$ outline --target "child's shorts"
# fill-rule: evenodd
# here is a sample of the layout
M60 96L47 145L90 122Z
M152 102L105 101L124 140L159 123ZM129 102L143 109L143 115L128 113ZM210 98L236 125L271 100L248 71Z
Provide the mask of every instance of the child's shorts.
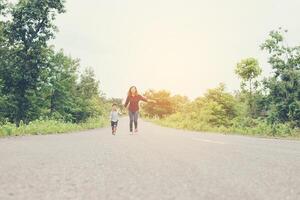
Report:
M113 127L117 127L118 123L118 121L114 122L115 121L111 121L111 126Z

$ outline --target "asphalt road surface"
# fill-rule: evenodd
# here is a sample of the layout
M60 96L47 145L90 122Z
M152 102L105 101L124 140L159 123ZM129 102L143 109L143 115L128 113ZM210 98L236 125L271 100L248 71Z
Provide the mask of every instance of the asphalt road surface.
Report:
M199 133L160 127L151 123L140 121L140 133L136 135L129 135L127 117L121 120L117 136L112 136L109 128L105 128L77 133L56 135L32 136L5 138L0 139L0 200L69 200L104 200L108 199L127 200L135 199L140 200L188 199L220 200L225 199L232 200L255 199L264 200L300 200L300 141L293 141L213 134Z

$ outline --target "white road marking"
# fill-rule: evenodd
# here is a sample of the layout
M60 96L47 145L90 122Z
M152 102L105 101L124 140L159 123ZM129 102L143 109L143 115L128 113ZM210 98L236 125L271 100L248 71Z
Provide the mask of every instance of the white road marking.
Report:
M226 144L226 143L218 141L208 140L206 139L192 138L194 140L204 142L218 144Z

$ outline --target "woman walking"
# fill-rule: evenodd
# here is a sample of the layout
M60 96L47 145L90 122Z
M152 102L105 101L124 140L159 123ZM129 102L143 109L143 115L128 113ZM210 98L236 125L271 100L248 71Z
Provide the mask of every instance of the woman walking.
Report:
M130 120L129 126L130 130L130 134L133 134L133 123L134 125L134 132L138 133L138 124L139 106L139 102L142 101L147 102L151 102L155 103L157 101L147 99L144 97L138 94L137 88L134 86L133 86L129 89L125 104L125 108L127 108L128 105L129 118Z

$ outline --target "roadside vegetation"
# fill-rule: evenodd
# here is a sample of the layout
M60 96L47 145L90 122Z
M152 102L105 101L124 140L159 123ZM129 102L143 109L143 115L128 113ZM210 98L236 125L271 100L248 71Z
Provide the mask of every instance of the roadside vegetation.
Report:
M92 68L83 68L80 64L79 60L65 54L63 50L56 51L54 46L49 45L49 41L54 40L57 29L54 23L56 16L65 12L64 5L64 0L19 0L16 4L11 4L6 0L0 0L0 136L8 136L32 134L42 134L68 132L106 126L108 119L108 113L112 102L117 103L123 113L126 112L122 106L122 99L107 99L101 90L101 85L96 78ZM144 94L148 98L156 100L156 103L147 103L142 106L142 114L159 124L170 127L192 130L218 132L277 137L300 137L300 46L288 46L285 41L286 31L281 28L271 32L266 40L260 47L262 51L268 53L269 63L274 71L267 77L261 77L262 70L257 59L251 57L243 59L236 64L235 73L241 80L241 85L239 90L232 93L227 91L225 85L221 83L218 87L210 89L202 96L192 100L180 95L174 95L164 90L157 91L149 90Z
M204 95L199 97L192 101L186 97L178 95L173 95L168 92L163 90L159 91L149 90L144 94L149 98L155 99L158 103L154 104L148 103L143 106L143 115L148 118L157 123L164 126L190 130L216 132L262 136L300 138L300 46L295 46L291 47L286 45L284 38L287 31L280 29L275 31L271 31L267 39L259 48L269 54L269 63L273 69L273 73L268 77L261 77L262 70L257 59L251 57L244 59L237 63L235 70L236 75L240 78L241 82L240 89L233 93L227 92L224 84L221 83L217 88L209 89Z
M55 134L62 133L75 132L84 130L93 129L105 126L109 123L108 122L107 118L101 117L97 118L91 118L89 119L83 123L74 123L62 121L54 120L37 120L30 122L28 123L30 124L25 124L21 123L18 127L15 124L11 123L6 123L0 127L0 136L15 136L32 135Z
M99 84L92 69L81 67L79 60L66 55L62 50L56 51L54 47L48 44L50 40L54 39L57 27L54 24L55 17L59 14L64 13L64 1L60 0L37 0L29 1L21 0L14 4L10 4L5 0L0 0L0 136L6 136L32 134L42 134L68 132L77 130L81 130L105 126L107 123L107 114L110 107L110 100L106 99L100 89Z

